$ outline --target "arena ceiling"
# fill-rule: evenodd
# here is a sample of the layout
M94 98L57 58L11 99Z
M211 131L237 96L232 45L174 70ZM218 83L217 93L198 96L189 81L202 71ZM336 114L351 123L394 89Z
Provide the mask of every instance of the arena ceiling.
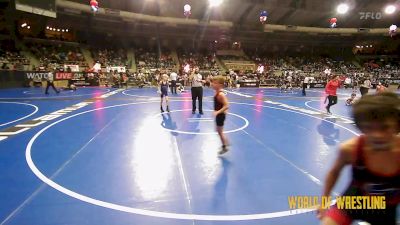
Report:
M330 1L324 0L225 0L220 6L210 9L208 5L208 0L98 0L100 7L127 11L149 15L171 17L184 18L183 11L184 4L190 4L192 8L192 14L189 18L203 20L218 20L234 22L237 26L261 26L259 20L260 11L267 10L269 15L267 23L283 25L307 26L318 27L329 27L329 19L335 16L338 20L338 27L347 28L387 28L392 24L400 23L400 7L396 13L389 15L384 13L385 6L395 1L365 0ZM338 4L343 2L349 3L350 9L347 14L342 15L336 14L336 8ZM88 0L69 0L84 4L88 4ZM369 13L368 18L361 19L363 13ZM396 1L399 8L400 6L400 1Z
M259 23L259 14L261 10L266 10L270 13L266 26L269 24L322 27L329 28L329 18L338 17L338 27L351 28L386 28L393 23L400 22L399 13L389 16L385 15L379 20L360 20L359 12L363 11L378 12L383 10L387 3L376 0L353 0L350 4L352 8L346 15L340 16L336 14L336 6L341 2L337 1L317 0L224 0L223 4L211 10L208 5L208 0L98 0L101 8L132 12L161 17L175 17L184 19L183 6L187 3L192 6L192 12L191 19L233 22L233 26L227 29L216 26L209 26L207 22L194 25L181 24L159 23L137 20L128 21L119 16L112 16L105 14L96 14L90 13L88 0L58 0L57 18L50 18L22 12L17 12L18 17L22 19L29 18L37 23L32 26L39 34L45 26L56 27L63 27L75 31L81 39L108 37L112 40L121 40L121 37L140 43L154 42L154 40L160 40L168 45L182 46L197 43L207 45L216 41L229 43L240 42L245 46L270 48L274 45L291 46L295 48L331 47L338 48L343 47L350 48L365 42L369 44L378 43L392 42L391 38L386 35L366 35L361 32L354 34L327 34L278 31L269 32L264 30L265 26ZM87 10L71 10L58 4L62 1L76 2L88 7Z

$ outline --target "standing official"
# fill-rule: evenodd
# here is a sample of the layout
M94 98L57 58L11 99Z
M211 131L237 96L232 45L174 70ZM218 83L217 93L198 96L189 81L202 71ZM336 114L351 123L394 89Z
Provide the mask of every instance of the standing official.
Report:
M170 75L171 85L171 93L173 94L177 94L177 80L178 76L176 72L175 74L174 70Z
M197 68L193 74L191 91L192 97L192 114L195 114L196 108L196 99L198 99L199 105L199 112L202 116L203 112L202 107L203 91L203 87L204 79L203 81L202 76L199 72Z
M303 81L302 90L302 95L305 96L306 96L306 89L308 85L309 81L309 78L306 76Z
M61 92L55 88L57 87L54 86L54 74L53 72L49 72L46 79L47 83L45 93L46 95L50 94L48 92L50 85L57 94Z
M360 88L361 95L364 96L368 94L369 90L370 89L372 85L371 86L371 82L368 76L366 77L365 77L364 81Z

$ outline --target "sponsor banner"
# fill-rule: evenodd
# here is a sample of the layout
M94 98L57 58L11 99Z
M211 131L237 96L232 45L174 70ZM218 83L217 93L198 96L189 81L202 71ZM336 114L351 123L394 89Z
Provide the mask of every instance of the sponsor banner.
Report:
M71 80L73 77L73 73L67 72L57 72L55 75L54 80Z
M57 72L55 76L55 80L84 80L89 76L93 76L94 73L78 72L74 73L64 72Z
M78 72L57 72L55 75L54 79L57 80L80 80L84 79L91 74L93 74L94 73ZM23 74L23 78L29 80L46 80L49 72L19 72ZM17 72L12 72L15 73L19 73Z
M79 65L64 65L64 70L67 71L69 67L71 70L71 72L79 72L80 70L79 69Z
M109 72L117 71L119 73L124 73L126 72L126 68L124 67L116 66L118 67L107 67L106 70L109 74Z
M277 84L276 80L272 79L266 79L268 80L264 80L260 82L260 86L277 86Z
M82 80L86 79L87 76L91 74L95 74L93 73L77 72L75 73L73 73L73 78L71 79L76 80Z
M400 84L400 79L391 78L387 78L385 79L378 79L378 82L390 84Z
M47 79L49 72L22 72L25 73L25 79L32 80L42 80Z
M8 88L25 86L29 86L29 81L39 82L47 79L49 72L45 71L0 71L0 88ZM71 72L73 73L65 72L57 72L54 76L54 80L57 81L69 80L78 81L85 81L89 77L93 77L95 73L77 72Z
M260 85L259 81L254 80L250 80L246 81L247 80L243 81L239 81L240 87L259 87L259 83Z
M225 63L225 66L230 70L232 70L237 71L235 70L242 71L254 71L256 67L256 65L255 64L247 63Z
M325 88L326 84L327 83L309 83L308 86L309 84L310 88Z

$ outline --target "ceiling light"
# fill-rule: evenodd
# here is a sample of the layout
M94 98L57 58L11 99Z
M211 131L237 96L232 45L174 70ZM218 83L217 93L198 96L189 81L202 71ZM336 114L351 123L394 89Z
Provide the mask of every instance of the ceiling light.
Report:
M393 5L388 5L385 9L385 13L388 14L392 14L396 11L396 7Z
M348 9L349 11L349 6L347 4L343 3L339 5L338 4L337 11L339 14L343 14L347 13Z
M214 7L218 6L222 4L223 0L209 0L209 3L210 7Z

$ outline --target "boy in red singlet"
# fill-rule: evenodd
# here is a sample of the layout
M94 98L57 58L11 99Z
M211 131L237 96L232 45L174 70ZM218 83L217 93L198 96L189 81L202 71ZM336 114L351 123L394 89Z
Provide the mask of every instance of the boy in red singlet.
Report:
M396 225L396 208L400 201L400 136L398 135L400 130L400 99L396 94L386 92L380 94L363 96L360 101L354 104L353 109L353 114L357 127L362 131L363 135L354 138L346 142L341 145L338 157L328 174L325 182L323 196L330 196L332 190L343 168L347 165L352 165L352 181L343 196L385 196L386 205L386 209L339 209L336 205L326 211L320 207L318 214L322 221L322 225L349 225L356 220L362 220L368 222L372 225Z

